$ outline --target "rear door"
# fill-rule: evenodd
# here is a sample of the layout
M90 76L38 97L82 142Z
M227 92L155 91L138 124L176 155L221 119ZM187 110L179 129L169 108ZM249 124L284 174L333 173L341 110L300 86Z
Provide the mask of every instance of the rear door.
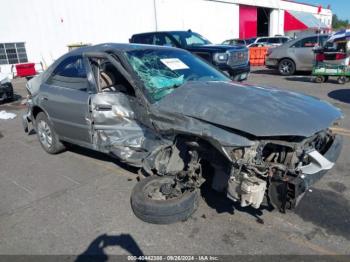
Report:
M70 56L62 61L55 69L52 74L48 79L41 87L39 97L41 107L45 110L54 126L55 131L60 137L62 139L74 142L80 144L91 144L91 135L90 131L91 125L89 118L89 99L92 90L87 79L87 61L81 56Z
M314 36L311 37L307 37L300 40L290 47L290 51L296 64L297 71L298 70L312 70L313 63L315 55L313 51L314 47L319 44L321 38Z

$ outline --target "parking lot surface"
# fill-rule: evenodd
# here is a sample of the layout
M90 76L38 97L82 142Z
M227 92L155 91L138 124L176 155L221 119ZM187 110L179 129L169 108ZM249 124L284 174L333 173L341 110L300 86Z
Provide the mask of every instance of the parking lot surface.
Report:
M49 155L41 148L35 134L24 134L21 124L21 116L25 110L21 102L26 94L24 89L25 81L20 79L13 80L18 100L10 104L0 105L0 109L17 114L14 120L0 120L0 254L131 254L135 255L150 254L318 254L350 254L350 177L349 173L350 159L350 108L350 84L340 85L333 81L323 84L312 83L308 75L282 77L269 70L257 67L251 74L247 83L301 92L324 99L342 109L346 116L341 127L335 130L344 135L344 147L336 167L330 172L308 192L295 211L284 214L263 209L258 211L251 208L241 208L224 197L204 187L198 210L189 220L171 225L153 225L142 222L133 215L129 201L130 193L137 180L137 171L124 165L105 155L76 147L70 147L68 151L57 155Z

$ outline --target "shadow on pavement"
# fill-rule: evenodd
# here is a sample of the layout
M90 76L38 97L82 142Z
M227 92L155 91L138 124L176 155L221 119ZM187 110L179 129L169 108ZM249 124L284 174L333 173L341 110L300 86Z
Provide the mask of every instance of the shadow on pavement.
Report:
M316 226L322 228L329 234L333 234L338 235L350 240L350 202L340 194L330 190L315 189L310 193L309 191L299 204L295 211L295 213L301 217L305 221L311 222Z
M255 74L262 75L266 74L275 75L279 75L278 71L273 69L262 68L264 69L259 69L253 70L252 69L251 74Z
M136 174L138 170L138 168L128 165L109 155L104 153L85 148L70 144L66 144L67 148L67 152L68 151L85 156L93 158L99 160L113 163L122 168L128 171Z
M293 76L289 77L285 77L286 80L289 81L304 82L312 83L313 81L312 82L312 77L310 76Z
M350 89L339 89L329 92L328 95L329 97L342 102L346 103L350 103Z
M104 234L99 236L94 240L90 244L85 251L76 258L75 262L84 262L82 261L92 262L99 261L97 262L109 261L109 257L105 250L107 247L118 246L127 251L130 255L135 256L142 256L144 255L142 251L136 242L131 235L127 234L115 235L110 235Z

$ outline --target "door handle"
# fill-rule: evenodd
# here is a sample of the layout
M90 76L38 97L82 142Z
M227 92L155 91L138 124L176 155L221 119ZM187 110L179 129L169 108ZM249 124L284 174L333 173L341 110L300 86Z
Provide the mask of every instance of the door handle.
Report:
M41 96L40 99L42 101L48 101L49 100L48 97L44 96Z
M112 109L112 105L104 104L99 104L95 106L95 109L98 111L111 111Z

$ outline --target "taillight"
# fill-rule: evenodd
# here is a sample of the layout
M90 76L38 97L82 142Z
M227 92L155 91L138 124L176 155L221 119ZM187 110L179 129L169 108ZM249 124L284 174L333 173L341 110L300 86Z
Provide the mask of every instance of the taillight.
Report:
M316 54L316 61L321 62L325 60L325 55L321 53L317 53L319 54Z
M346 54L342 53L337 53L335 59L335 60L339 60L344 59L346 58Z

